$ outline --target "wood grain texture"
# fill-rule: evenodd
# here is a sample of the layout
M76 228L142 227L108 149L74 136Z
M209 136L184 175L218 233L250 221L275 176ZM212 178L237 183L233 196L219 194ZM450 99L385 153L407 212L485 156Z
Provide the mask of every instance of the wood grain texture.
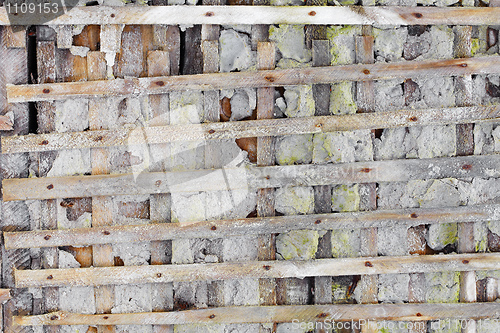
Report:
M7 302L10 298L11 300L10 289L0 289L0 304Z
M425 304L359 304L325 305L266 306L259 306L231 307L159 313L131 313L104 315L87 315L62 312L51 313L39 316L14 316L14 325L19 326L97 324L111 323L116 325L121 324L135 324L142 325L154 323L159 324L219 323L253 323L276 322L291 322L292 318L303 322L365 320L418 321L443 319L452 317L458 319L495 319L499 318L500 303L485 303L459 304L447 303Z
M198 90L215 90L245 88L278 87L288 85L325 84L351 80L355 81L374 80L397 78L412 78L426 76L456 76L476 74L500 74L500 56L494 56L462 59L411 61L388 63L364 64L273 70L265 70L241 72L201 74L147 78L133 78L88 82L75 82L29 85L7 85L7 96L9 103L33 101L45 101L66 99L76 97L90 97L115 96L149 94L160 94L173 91Z
M45 24L56 25L91 24L101 25L108 24L140 24L145 25L158 24L173 25L192 24L196 25L205 24L221 25L256 24L300 24L323 25L437 25L441 24L454 25L500 25L500 10L496 8L465 8L455 7L441 8L437 7L417 8L393 6L373 7L349 6L206 6L136 6L118 7L94 6L86 7L74 7L62 15L63 8L59 8L60 12L49 18L43 15L17 15L12 23L18 25L41 25ZM0 25L7 25L11 24L4 6L0 11Z
M112 212L112 203L111 198L102 196L92 196L92 227L98 227L107 226L113 223ZM110 313L114 305L114 287L110 286L101 286L94 288L94 292L96 305L96 313L100 314L105 313ZM88 72L93 74L88 79L104 79L106 76L106 62L104 53L95 51L96 52L89 52ZM112 251L112 246L109 244L101 244L93 246L92 253L92 257L93 265L97 267L108 266L112 266L114 262ZM91 149L91 162L92 174L96 175L107 174L110 167L108 159L108 152L102 148ZM98 100L89 100L89 125L90 129L99 129L104 128L109 124L104 124L100 119L106 110L102 103ZM115 328L111 326L97 326L98 333L110 333L115 331ZM105 49L113 47L104 43L103 48Z
M485 270L497 270L500 257L499 253L476 253L470 254L371 257L330 259L300 260L248 261L244 262L162 265L127 266L31 270L14 270L16 288L66 286L105 286L121 284L160 283L177 282L210 281L249 278L302 278L310 276L339 276L358 275L423 273L450 271Z
M352 229L371 227L389 227L402 224L412 226L440 223L469 222L481 222L495 220L500 217L500 204L475 205L446 208L414 208L398 210L384 210L357 212L286 216L273 216L253 218L218 220L171 224L169 223L141 225L116 225L103 227L79 228L68 230L59 230L7 231L3 233L6 249L34 248L45 247L68 246L72 245L77 246L113 243L122 243L165 240L187 238L222 238L240 235L270 234L288 232L292 230L309 229L313 230Z
M253 120L233 122L159 126L127 129L126 128L107 130L100 129L81 132L50 133L44 134L9 137L2 137L2 153L36 152L68 149L91 148L98 148L139 144L158 144L171 142L186 141L229 139L251 137L266 137L301 134L309 134L356 130L454 124L467 123L494 122L500 120L500 106L495 104L490 106L479 106L417 110L406 109L393 112L380 112L368 114L354 114L330 116Z
M3 131L9 131L13 130L13 124L9 117L0 115L0 130Z
M449 157L430 159L417 159L346 163L342 164L274 166L264 167L249 167L170 172L159 172L135 174L124 174L35 178L15 178L3 180L3 189L4 201L39 199L68 198L80 197L162 193L224 190L228 189L241 189L275 188L285 186L312 186L334 184L389 182L407 181L418 179L431 179L477 177L489 178L500 177L500 155L483 155L479 156Z

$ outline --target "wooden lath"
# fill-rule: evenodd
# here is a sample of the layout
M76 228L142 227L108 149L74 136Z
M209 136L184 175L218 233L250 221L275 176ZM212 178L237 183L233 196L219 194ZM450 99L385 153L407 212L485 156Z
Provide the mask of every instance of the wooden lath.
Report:
M0 305L6 302L10 299L11 299L10 290L11 289L0 289Z
M78 246L113 243L127 243L143 241L153 241L186 238L220 238L233 236L281 233L304 229L318 230L351 229L374 227L385 227L403 224L410 226L425 224L492 221L500 219L500 204L492 204L442 208L419 208L396 210L381 210L361 212L284 216L204 221L185 223L171 223L140 225L119 225L104 227L81 228L62 230L41 230L21 232L3 232L5 249L71 246Z
M302 278L310 276L345 276L356 275L424 273L449 271L492 270L498 269L500 258L500 253L477 253L469 254L370 257L305 260L285 260L257 261L191 264L99 267L83 268L31 270L14 270L16 288L67 286L88 286L157 283L243 279L272 278Z
M215 90L245 88L274 87L293 85L321 84L348 81L376 80L396 78L412 78L424 76L458 76L474 74L500 74L500 57L496 56L444 60L418 61L410 61L390 63L361 64L351 65L254 71L154 77L92 81L22 85L7 85L7 96L9 103L39 101L61 100L72 98L84 98L149 94L160 94L174 91L197 90Z
M291 322L295 319L303 323L316 322L362 321L365 326L368 320L417 321L435 320L449 318L462 319L495 319L500 318L500 303L485 303L456 304L450 303L420 304L353 304L331 305L302 305L280 306L251 306L229 307L181 311L140 313L102 314L95 315L70 313L62 311L35 316L14 316L14 326L67 325L144 325L155 324L160 325L206 323L218 324L225 323L256 323L275 322L280 323Z
M68 149L95 148L130 145L151 144L158 144L179 141L186 141L228 139L305 134L324 133L338 131L350 131L362 129L378 129L419 126L472 123L500 120L500 104L491 106L478 106L454 108L444 108L424 110L404 110L393 112L382 112L363 114L353 114L333 116L322 116L295 118L267 119L233 122L159 126L151 127L123 128L119 129L56 133L8 137L2 137L2 153L35 152Z
M392 26L421 25L500 25L500 10L496 8L468 8L450 7L446 8L426 7L419 8L411 7L387 6L374 7L362 6L329 6L325 7L313 6L156 6L152 7L144 6L111 7L101 6L70 8L64 15L65 8L59 7L59 12L51 16L41 15L25 15L21 13L13 18L12 24L21 25L58 25L91 24L95 25L114 24L146 24L183 25L192 24L231 25L246 24L250 25L267 24L353 25L388 25ZM5 7L0 8L0 25L7 25L11 24Z
M0 115L0 131L9 131L13 129L13 124L9 118L9 117Z
M484 155L478 156L451 157L428 159L412 159L318 165L297 165L258 167L248 166L244 167L172 172L139 172L135 174L123 174L37 178L7 179L3 180L3 201L38 199L75 198L95 196L162 193L202 191L217 191L241 189L273 188L285 186L314 186L319 185L408 181L418 179L431 179L477 177L483 178L500 177L500 155Z

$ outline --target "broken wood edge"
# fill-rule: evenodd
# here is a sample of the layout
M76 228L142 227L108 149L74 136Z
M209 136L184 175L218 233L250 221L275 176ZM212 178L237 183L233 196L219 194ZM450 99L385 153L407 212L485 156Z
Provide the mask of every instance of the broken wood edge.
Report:
M349 304L327 305L292 305L270 306L237 306L192 310L165 312L135 313L105 314L76 314L62 311L32 316L13 316L14 326L67 325L147 325L154 324L158 325L216 323L222 324L239 323L256 323L275 322L279 323L292 322L299 323L320 322L333 324L342 321L362 321L365 326L369 320L380 321L384 320L395 321L425 321L452 318L460 320L469 319L496 319L500 317L500 303L491 302L465 304L449 303L408 304Z
M0 289L0 304L4 304L6 302L11 299L10 289Z
M36 199L74 198L98 196L163 193L179 193L196 191L241 190L253 190L259 188L276 188L286 186L309 186L341 184L406 181L416 179L431 179L475 177L492 178L500 177L500 154L422 159L409 159L331 164L274 166L261 167L249 166L169 172L138 172L130 174L50 177L44 178L21 178L3 179L3 201L10 201Z
M240 138L323 133L338 131L349 131L363 129L378 129L419 126L472 123L499 121L500 117L500 104L499 105L481 106L446 108L438 108L418 110L407 109L393 112L387 112L294 118L252 120L237 122L207 123L183 125L172 125L148 127L139 127L131 129L100 130L77 132L71 132L2 137L2 153L36 152L67 149L99 148L128 145L140 145L157 144L181 141L236 139Z
M0 131L9 131L13 130L13 124L10 119L10 118L6 116L0 115Z
M423 76L456 76L476 74L500 74L500 56L479 57L458 59L415 61L409 61L390 63L363 64L302 68L240 72L221 73L118 79L110 80L20 85L7 85L7 97L9 103L59 100L82 97L87 98L113 96L136 96L144 94L161 94L174 91L197 90L203 91L242 88L277 87L291 85L325 84L346 81L381 80L396 78L411 78Z
M83 246L101 244L180 239L201 238L219 238L248 235L281 233L303 229L317 230L354 229L372 227L384 227L402 224L413 226L425 224L490 221L500 219L500 204L487 204L467 206L438 208L416 208L396 210L378 210L374 211L285 216L250 218L204 221L199 221L187 223L169 223L141 225L118 225L103 227L81 228L71 229L22 231L18 232L4 232L4 245L7 250L23 248L57 247L62 246Z
M116 7L104 6L76 7L68 8L60 6L57 12L46 15L25 15L21 13L14 17L9 17L6 7L0 7L0 25L72 25L85 24L92 25L119 24L134 25L138 24L191 25L207 24L216 25L296 24L323 25L386 25L395 26L418 25L500 25L500 11L496 8L471 8L449 7L442 8L432 7L412 8L397 6L382 6L378 7L358 6L300 6L294 7L278 6L186 6L146 6Z
M303 278L309 276L339 276L360 275L424 273L450 271L467 271L494 270L498 269L500 258L500 253L476 253L472 254L388 256L384 257L368 257L302 260L283 260L211 263L197 264L126 266L33 270L14 270L16 288L68 286L89 286L181 282L269 278Z

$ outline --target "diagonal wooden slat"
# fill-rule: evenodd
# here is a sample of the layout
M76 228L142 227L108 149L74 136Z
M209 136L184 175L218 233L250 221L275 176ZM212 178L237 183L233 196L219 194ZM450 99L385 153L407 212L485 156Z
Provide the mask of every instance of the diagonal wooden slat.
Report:
M258 137L346 131L362 129L374 129L448 124L473 123L488 121L498 121L500 117L500 104L490 106L479 106L452 108L443 108L423 110L403 110L395 112L380 112L368 114L350 114L346 115L254 120L233 122L159 126L128 129L98 130L79 132L68 132L8 137L2 137L2 153L36 152L66 149L97 148L126 145L157 144L180 141L213 140L252 137Z
M461 8L455 7L447 8L425 7L419 8L392 6L369 7L365 6L330 6L326 7L314 6L185 6L158 6L150 7L146 6L116 7L99 6L64 8L60 5L55 13L44 14L40 13L32 14L19 13L15 16L9 15L6 7L0 7L0 25L36 25L113 24L160 24L171 25L194 24L230 25L247 24L251 25L260 24L296 24L329 25L416 25L444 24L449 25L500 25L500 11L496 8Z
M41 230L21 232L3 232L5 249L95 245L93 244L123 243L146 241L153 241L186 238L221 238L230 236L281 233L303 229L321 230L344 229L351 229L371 227L386 227L402 224L413 226L424 224L464 222L476 222L496 220L500 219L500 205L496 204L489 205L478 205L444 208L417 208L397 210L385 210L358 212L283 216L204 221L171 224L171 223L140 225L116 225L112 226L58 230Z
M121 325L172 324L207 323L246 323L283 322L308 323L322 322L332 324L343 321L360 321L350 323L358 328L367 324L368 320L412 321L416 322L449 318L464 319L495 319L500 318L500 303L485 303L458 304L448 303L424 304L353 304L331 305L256 306L226 307L175 312L133 313L95 315L58 312L35 316L14 316L14 324L18 326L63 325L103 325L108 324Z
M243 88L276 87L288 85L321 84L348 81L378 80L396 78L410 78L426 76L457 76L475 74L500 74L500 56L495 56L460 59L415 61L388 63L364 64L271 70L265 70L242 72L199 74L189 75L119 79L102 81L54 83L26 85L7 85L7 96L9 103L36 101L60 100L78 97L98 97L149 94L160 94L173 91L198 90L204 91Z
M80 176L37 178L16 178L3 180L3 189L4 201L117 195L204 191L267 188L273 188L285 186L314 186L318 185L406 181L420 179L462 178L467 177L493 178L500 177L500 155L489 155L439 158L431 159L415 159L348 163L340 164L275 166L261 167L246 166L230 168L172 172L158 172L146 173Z
M500 265L500 253L477 253L471 254L404 256L369 257L305 260L283 260L261 261L229 262L210 264L188 264L125 266L34 270L14 270L16 288L64 286L90 286L153 283L228 280L246 278L303 278L309 276L335 276L389 274L401 274L405 273L480 270L497 270Z

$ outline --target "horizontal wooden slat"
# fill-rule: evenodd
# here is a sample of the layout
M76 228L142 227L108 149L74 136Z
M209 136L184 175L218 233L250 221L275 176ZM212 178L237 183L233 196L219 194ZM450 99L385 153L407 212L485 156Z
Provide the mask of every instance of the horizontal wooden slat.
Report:
M373 227L386 227L403 224L410 226L423 224L469 222L500 220L500 204L441 208L417 208L397 210L383 210L358 212L285 216L223 220L201 221L186 223L170 223L143 225L123 225L62 230L41 230L21 232L4 232L4 244L6 249L30 248L68 246L80 246L113 243L127 243L143 241L153 241L186 238L222 238L231 236L282 233L293 230L308 229L314 230L351 229Z
M2 137L2 153L34 152L67 149L109 147L114 146L167 143L177 141L190 141L288 135L367 129L375 129L431 125L437 125L467 123L473 123L485 121L498 121L500 117L500 104L491 106L482 106L418 110L403 110L395 112L385 112L331 116L272 119L254 120L248 121L147 127L128 128L124 129L56 133L7 137Z
M195 7L183 6L161 6L149 7L145 6L115 7L96 6L88 7L75 7L63 14L63 9L60 5L58 13L45 14L39 13L28 15L20 13L9 18L5 7L0 8L0 25L16 24L21 25L33 25L50 24L54 25L87 24L101 25L106 24L164 24L168 25L191 24L227 24L231 25L244 24L327 24L340 25L344 24L353 25L424 25L435 24L458 25L500 25L500 11L496 8L438 8L432 7L424 8L388 6L372 7L348 6L312 7L306 6L294 7L282 6L271 7L265 6L199 6Z
M278 323L291 322L299 323L322 322L329 323L345 321L360 321L359 325L365 326L369 320L378 321L384 320L393 321L425 321L451 318L460 319L500 319L500 303L485 303L456 304L448 303L422 304L355 304L321 305L264 306L225 307L195 310L165 312L106 314L91 315L62 312L57 312L34 316L14 316L14 326L65 325L145 325L153 324L160 325L204 323L224 324L233 323L259 323L274 322Z
M330 83L345 81L377 80L395 78L411 78L423 76L457 76L475 74L500 74L500 56L494 56L473 58L430 61L408 61L396 63L384 63L302 68L225 73L218 73L174 76L120 79L100 81L90 81L25 85L7 85L7 95L9 103L20 102L58 100L79 97L93 97L150 94L160 94L173 91L196 90L215 90L240 88L275 87L290 85L315 84Z
M6 116L1 116L0 114L0 130L5 131L9 131L13 129L13 125L9 118Z
M161 283L191 281L270 278L302 278L310 276L336 276L359 275L413 273L422 272L496 270L500 269L500 253L477 253L473 254L435 255L387 257L373 257L305 260L252 261L209 264L164 265L125 266L60 269L28 270L15 270L15 283L17 288L36 287L69 286L89 286L150 283Z
M413 159L386 161L362 162L339 164L275 166L263 167L247 166L177 172L163 172L128 174L52 177L44 178L3 179L3 201L38 199L69 198L113 195L142 194L224 190L270 188L289 186L312 186L334 184L340 184L407 181L417 179L430 179L474 177L500 177L500 155L484 155L480 156L453 157L429 159Z

